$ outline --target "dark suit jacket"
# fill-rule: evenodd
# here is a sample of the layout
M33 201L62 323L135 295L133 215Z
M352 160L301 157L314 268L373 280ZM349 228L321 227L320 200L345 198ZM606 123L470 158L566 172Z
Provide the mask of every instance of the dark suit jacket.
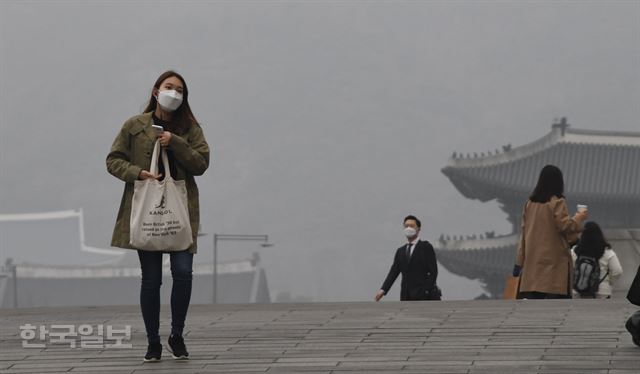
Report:
M402 274L400 301L417 300L439 300L440 298L436 289L436 281L438 272L436 258L434 250L431 244L427 241L423 240L419 240L414 249L410 259L406 255L407 244L397 249L392 266L381 288L386 295L400 273Z

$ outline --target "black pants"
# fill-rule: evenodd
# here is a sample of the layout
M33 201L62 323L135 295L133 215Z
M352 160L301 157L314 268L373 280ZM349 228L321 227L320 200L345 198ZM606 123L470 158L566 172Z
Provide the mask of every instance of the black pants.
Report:
M141 266L142 276L140 295L140 304L149 343L160 343L159 329L160 319L160 287L162 283L162 268L163 254L159 252L154 252L138 250L138 254ZM190 301L192 286L192 276L193 254L186 251L170 252L171 271L173 282L171 296L172 327L171 334L175 336L182 336L186 316Z
M570 299L572 295L566 294L557 294L547 293L534 291L530 291L528 292L521 292L519 293L517 298L520 299Z

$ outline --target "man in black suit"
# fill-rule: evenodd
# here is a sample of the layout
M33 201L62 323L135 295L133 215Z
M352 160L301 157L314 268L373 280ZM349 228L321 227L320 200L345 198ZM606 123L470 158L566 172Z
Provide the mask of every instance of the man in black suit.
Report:
M421 227L421 223L419 219L414 216L410 215L404 219L404 233L409 243L397 249L392 266L381 288L374 297L377 302L387 293L400 273L402 273L401 290L400 301L420 300L441 300L441 294L439 289L436 284L438 272L436 259L434 249L428 241L419 239L419 234Z

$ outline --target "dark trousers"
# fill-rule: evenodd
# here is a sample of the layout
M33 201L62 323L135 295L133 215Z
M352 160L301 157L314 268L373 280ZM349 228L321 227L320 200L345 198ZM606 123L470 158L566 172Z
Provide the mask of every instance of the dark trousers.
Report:
M154 252L138 250L138 254L140 262L142 275L140 298L141 309L149 343L160 343L159 329L160 319L160 287L162 283L162 268L163 254L159 252ZM175 336L182 336L186 316L190 301L192 286L192 276L193 254L186 251L170 252L171 271L173 282L171 296L172 327L171 334Z
M529 291L531 292L521 292L519 293L517 298L520 299L525 299L523 298L530 299L571 299L571 295L567 294L555 294L533 291Z

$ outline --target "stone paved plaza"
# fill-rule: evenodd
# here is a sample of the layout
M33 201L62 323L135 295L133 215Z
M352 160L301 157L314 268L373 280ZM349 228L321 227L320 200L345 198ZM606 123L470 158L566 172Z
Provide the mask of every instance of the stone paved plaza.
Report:
M640 373L640 347L634 346L624 327L625 320L635 309L621 297L615 300L477 301L277 304L219 305L192 305L187 321L186 340L191 356L190 361L173 361L166 350L160 363L142 363L146 349L144 330L138 306L69 308L0 309L0 373L287 373L611 373ZM49 327L53 325L111 325L115 328L132 325L132 348L77 348L46 342L45 348L23 348L19 326L26 324ZM161 332L164 346L169 328L169 307L164 305Z

